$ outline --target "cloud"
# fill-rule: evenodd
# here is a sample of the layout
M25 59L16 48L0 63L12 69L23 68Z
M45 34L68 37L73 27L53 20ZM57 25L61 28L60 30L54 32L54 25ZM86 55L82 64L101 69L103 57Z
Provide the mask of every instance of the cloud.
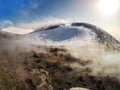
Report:
M4 21L0 22L0 27L3 28L14 26L13 22L9 20L2 20Z
M41 28L45 26L48 26L57 24L61 24L71 22L70 20L58 19L59 18L49 17L43 20L44 21L38 20L28 23L23 23L23 22L18 24L19 27L30 29L34 29L35 30Z
M38 1L34 2L33 0L32 1L30 0L30 7L33 9L39 8L39 7L41 4L40 0L38 3Z
M18 11L17 15L20 19L18 20L28 21L32 19L34 19L34 17L39 17L40 15L41 8L42 0L31 0L27 1L27 3L23 3L21 6L21 9Z

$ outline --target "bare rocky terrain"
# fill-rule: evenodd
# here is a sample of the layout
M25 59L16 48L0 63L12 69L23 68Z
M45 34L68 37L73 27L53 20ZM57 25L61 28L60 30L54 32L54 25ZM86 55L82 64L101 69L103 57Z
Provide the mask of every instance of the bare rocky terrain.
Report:
M120 83L118 79L114 77L104 76L95 76L91 75L92 70L90 68L76 69L71 67L70 64L79 61L79 64L83 67L93 62L87 61L78 60L78 59L73 57L65 50L61 48L57 48L49 47L51 48L41 47L36 47L38 48L36 52L36 50L31 50L30 52L26 51L27 52L23 51L9 51L11 52L5 51L0 53L0 64L1 68L0 73L0 89L5 90L67 90L73 87L80 87L87 88L91 90L119 90L120 88ZM47 52L43 52L42 53L41 48L45 48ZM15 49L18 50L20 49Z
M93 70L86 66L92 63L93 63L91 59L87 60L83 60L79 58L77 58L71 55L71 54L68 50L61 46L62 47L35 45L27 44L24 42L20 42L18 41L22 41L18 35L9 34L5 33L0 33L0 90L68 90L73 87L78 87L87 88L91 90L120 90L120 82L118 78L107 75L107 76L98 75L94 75L92 74ZM73 63L78 63L81 68L73 67L72 66ZM110 38L111 40L112 36L106 39L108 40ZM50 27L52 28L56 28L57 26L55 27ZM76 24L78 23L74 24L72 25L78 25ZM102 38L105 39L106 37Z

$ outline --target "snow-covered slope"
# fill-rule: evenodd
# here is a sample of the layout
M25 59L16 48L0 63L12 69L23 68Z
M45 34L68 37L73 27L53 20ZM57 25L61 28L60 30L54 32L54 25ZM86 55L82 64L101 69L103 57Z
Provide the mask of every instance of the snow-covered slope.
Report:
M76 37L78 37L82 39L83 38L90 36L95 37L95 34L94 33L89 31L89 30L82 27L77 27L65 26L61 26L53 29L51 29L47 30L49 29L45 30L47 29L43 30L39 30L36 32L31 33L31 34L34 38L34 36L37 38L41 39L41 38L45 40L56 41L56 42L68 40L72 39Z
M5 32L13 34L28 34L29 32L33 32L35 30L31 29L28 30L28 29L13 27L7 27L9 28L4 28L0 30L3 32Z
M95 42L104 44L108 46L113 46L113 44L119 44L119 41L118 41L113 37L109 34L103 30L93 25L85 23L71 23L67 24L64 24L51 26L40 28L42 29L37 29L37 30L31 33L26 35L28 37L35 38L33 39L47 41L51 41L55 43L58 42L56 43L61 42L59 43L65 42L69 43L75 41L74 44L78 44L76 43L78 42L87 43L91 44L91 42L93 43L94 41L95 45L97 43ZM81 43L78 43L79 44Z
M30 40L35 40L41 43L45 42L45 43L47 42L58 43L63 45L68 44L73 44L77 45L81 44L85 44L89 45L96 44L100 43L105 45L109 47L117 46L115 45L118 44L120 45L120 42L118 41L113 37L109 34L103 30L93 25L86 23L69 23L67 24L60 24L54 25L43 27L39 29L39 28L36 30L32 30L32 29L30 30L18 28L12 27L0 30L2 31L0 32L7 32L7 36L10 33L12 33L12 36L14 36L14 34L19 34L19 37L21 34L21 36L26 38Z

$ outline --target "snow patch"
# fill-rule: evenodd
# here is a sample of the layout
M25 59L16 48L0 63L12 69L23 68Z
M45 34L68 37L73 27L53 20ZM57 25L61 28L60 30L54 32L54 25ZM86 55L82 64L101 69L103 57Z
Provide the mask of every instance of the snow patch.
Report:
M1 29L1 31L10 33L17 34L27 34L34 31L33 29L27 29L15 27L7 27L9 28L5 28Z

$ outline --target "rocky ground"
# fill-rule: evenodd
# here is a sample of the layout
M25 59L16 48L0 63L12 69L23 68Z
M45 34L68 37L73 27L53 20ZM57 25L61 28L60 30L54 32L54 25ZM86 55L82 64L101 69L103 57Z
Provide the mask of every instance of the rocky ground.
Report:
M91 90L120 90L120 83L118 79L114 77L106 76L96 76L91 75L92 70L90 68L86 67L85 66L93 62L89 61L91 60L84 61L74 57L70 55L70 53L62 47L55 47L39 46L35 46L33 45L31 49L24 47L25 48L18 47L18 45L13 44L14 42L10 39L8 39L8 36L4 36L0 35L0 90L68 90L73 87L78 87L87 88ZM75 68L71 67L71 64L76 62L79 63L80 66L84 68ZM78 90L83 90L81 89L75 89Z
M79 61L79 64L83 67L93 62L88 61L90 60L86 61L79 60L78 59L71 56L64 48L43 47L39 46L39 47L32 49L34 50L29 51L23 50L25 51L21 51L17 48L16 47L16 51L9 51L5 50L0 53L0 90L68 90L73 87L78 87L87 88L91 90L120 90L120 83L116 78L107 76L106 77L100 76L94 76L90 74L93 71L89 68L76 69L71 67L71 63L77 62ZM44 52L43 49L43 48L44 48Z

